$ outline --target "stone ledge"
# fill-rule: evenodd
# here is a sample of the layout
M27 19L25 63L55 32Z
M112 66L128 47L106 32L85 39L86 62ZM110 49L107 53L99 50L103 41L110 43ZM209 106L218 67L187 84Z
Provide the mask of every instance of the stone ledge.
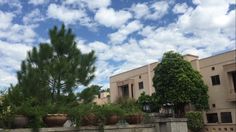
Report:
M161 122L187 122L187 118L158 118L154 119L155 124L156 123Z
M97 126L84 126L82 127L77 128L73 127L61 127L45 128L40 128L40 132L65 132L82 131L95 131L99 130L99 127ZM104 126L104 130L108 130L125 129L144 129L153 128L156 126L153 124L140 124L136 125L108 125ZM0 128L0 132L31 132L31 129L29 128L23 128L19 129L3 129L1 130Z

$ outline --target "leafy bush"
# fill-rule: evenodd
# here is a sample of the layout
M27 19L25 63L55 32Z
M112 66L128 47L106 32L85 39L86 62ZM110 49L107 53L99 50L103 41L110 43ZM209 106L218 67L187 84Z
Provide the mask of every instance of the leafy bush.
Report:
M142 111L137 103L134 99L128 98L119 98L116 103L120 105L121 109L123 109L125 113L125 115L141 114L142 114Z
M101 105L100 112L102 112L104 117L106 118L112 116L112 115L116 115L122 117L124 115L124 111L121 109L119 105L115 104L106 104L102 106Z
M145 92L143 92L140 97L139 96L137 103L138 101L138 103L141 108L141 109L147 105L149 106L149 110L147 111L144 112L159 112L159 110L161 106L161 104L159 100L158 95L157 97L155 93L154 93L150 96L145 94Z
M202 112L197 111L195 112L188 112L187 111L186 116L188 120L187 124L189 129L193 132L198 132L203 128L204 124L203 118L202 116Z

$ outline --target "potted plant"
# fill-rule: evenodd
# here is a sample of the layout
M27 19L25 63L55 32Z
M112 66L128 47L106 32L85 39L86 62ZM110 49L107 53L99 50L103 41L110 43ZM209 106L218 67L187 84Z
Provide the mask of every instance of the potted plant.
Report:
M106 125L113 125L117 123L121 118L122 116L123 118L124 112L120 107L119 105L113 104L106 104L102 106L101 109L101 113L103 114L104 120Z
M121 108L125 111L125 118L126 122L128 122L130 124L138 124L142 122L143 118L143 113L141 109L139 107L135 100L128 98L122 98L124 99L119 99L117 103L120 104Z
M67 113L67 106L63 106L61 103L61 105L57 104L51 104L47 106L47 113L43 119L45 124L49 127L59 127L64 125L64 124L68 119L68 117L66 113Z
M91 125L95 126L99 125L100 120L99 117L101 117L100 111L99 113L100 109L100 106L95 105L97 104L91 103L86 103L88 104L81 103L83 104L80 104L72 108L67 112L69 113L68 115L70 119L70 121L71 119L73 123L74 122L77 127L82 125L83 126L87 126Z
M92 104L81 104L80 107L81 107L79 111L81 113L79 113L81 121L81 125L85 126L90 125L96 126L99 125L99 114L100 106L95 105L97 104L90 103Z

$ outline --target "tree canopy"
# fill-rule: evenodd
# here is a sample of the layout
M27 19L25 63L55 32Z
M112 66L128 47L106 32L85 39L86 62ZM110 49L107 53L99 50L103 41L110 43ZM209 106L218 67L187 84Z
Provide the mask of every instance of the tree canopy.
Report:
M56 26L53 29L49 30L50 43L41 43L38 47L34 47L28 54L26 59L22 62L21 66L21 70L17 72L18 84L10 89L11 93L15 89L21 89L19 93L23 94L22 97L26 98L32 97L37 99L37 103L46 103L49 101L53 103L61 102L61 97L68 97L68 95L73 95L73 91L80 85L88 85L94 77L95 66L94 65L96 59L94 51L89 52L84 54L77 47L75 40L75 36L70 28L67 30L63 24L59 30Z
M207 109L208 107L208 97L207 92L208 88L207 87L204 83L200 74L198 71L194 70L189 62L183 59L183 56L178 53L172 52L174 51L171 51L164 53L163 57L161 61L157 66L155 69L155 74L153 78L153 85L155 89L156 93L159 98L161 103L164 104L170 103L174 105L175 112L179 115L181 116L181 113L184 113L184 109L185 105L190 103L194 105L196 109Z
M82 101L84 102L82 103L90 103L95 99L96 95L99 95L100 93L101 86L96 85L92 85L86 88L80 93L78 93L79 100Z

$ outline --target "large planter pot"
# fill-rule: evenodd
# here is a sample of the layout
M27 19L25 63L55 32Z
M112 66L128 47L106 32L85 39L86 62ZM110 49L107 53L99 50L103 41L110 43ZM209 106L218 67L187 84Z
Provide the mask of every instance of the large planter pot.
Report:
M87 126L91 125L96 126L98 125L98 119L95 114L91 113L90 114L83 116L81 123L82 126Z
M14 118L13 123L15 128L22 128L26 127L29 121L28 117L23 115L16 115Z
M49 127L59 127L64 125L64 124L68 119L67 114L48 114L44 119L44 123Z
M126 122L128 122L130 124L137 124L141 123L143 119L143 115L141 114L134 114L132 115L127 115L125 118Z
M118 122L120 118L120 117L116 115L113 115L106 118L106 125L113 125L117 123L118 123Z

